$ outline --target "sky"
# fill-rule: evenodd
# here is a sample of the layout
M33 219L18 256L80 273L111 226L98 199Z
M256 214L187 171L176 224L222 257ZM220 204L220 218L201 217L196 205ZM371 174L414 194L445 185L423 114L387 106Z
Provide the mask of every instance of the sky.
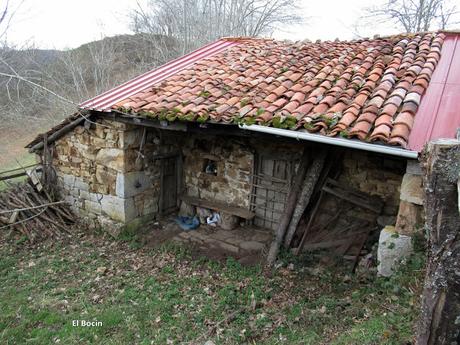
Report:
M136 7L137 0L10 0L15 7L23 1L16 13L8 33L8 42L20 47L34 43L37 47L47 49L65 49L78 47L83 43L118 34L131 33L129 26L129 11ZM312 40L351 39L356 38L356 26L361 37L371 37L376 34L385 35L397 33L401 30L385 23L379 23L366 24L362 18L364 14L363 9L369 6L377 4L384 0L302 0L300 12L307 18L303 25L282 28L274 33L274 38L297 40L308 39ZM142 4L149 0L138 0Z

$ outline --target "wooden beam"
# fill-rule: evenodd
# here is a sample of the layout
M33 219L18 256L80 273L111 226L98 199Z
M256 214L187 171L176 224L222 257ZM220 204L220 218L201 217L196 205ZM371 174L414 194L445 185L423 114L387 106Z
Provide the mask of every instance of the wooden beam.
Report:
M66 134L71 131L87 119L87 117L85 117L81 116L50 135L49 135L47 139L48 143L53 142ZM42 141L29 148L29 152L34 152L43 148L44 146L44 142Z
M188 123L184 122L176 122L162 121L155 119L151 119L132 115L123 113L116 111L106 113L102 113L102 118L109 118L115 121L140 126L169 130L186 132Z
M221 211L226 213L240 217L244 219L250 219L254 218L255 214L247 209L226 204L222 202L216 201L207 200L189 196L183 195L179 198L186 203L204 208Z
M28 168L34 167L40 165L39 163L35 163L35 164L28 165L23 167L20 167L4 171L0 171L0 175L3 174L4 174L17 171L19 170L23 170L22 171Z
M19 177L26 176L27 174L26 170L21 172L15 173L10 175L2 176L0 176L0 181L4 181ZM37 168L36 171L39 172L43 170L41 168Z
M371 202L366 202L371 200L364 200L358 197L343 189L335 188L331 188L328 186L324 186L322 190L339 198L347 201L361 207L365 208L378 214L381 212L382 206L381 201L376 205Z

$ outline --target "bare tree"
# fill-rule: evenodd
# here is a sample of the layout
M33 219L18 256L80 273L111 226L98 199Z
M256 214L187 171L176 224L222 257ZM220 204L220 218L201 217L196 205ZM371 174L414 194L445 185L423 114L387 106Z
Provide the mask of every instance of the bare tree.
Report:
M299 0L171 0L150 0L147 6L143 8L140 4L131 12L131 23L133 31L161 35L180 41L182 54L224 36L248 36L271 35L275 29L280 27L302 22L302 17L299 13Z
M446 29L450 25L456 24L452 20L453 16L458 13L456 5L450 0L387 0L382 6L369 8L366 11L371 18L375 18L381 20L391 20L401 27L407 32L416 32L440 29Z
M5 38L10 27L12 22L12 20L15 15L24 2L26 0L19 1L15 6L10 3L10 0L5 0L7 1L1 1L0 4L0 40L6 39Z

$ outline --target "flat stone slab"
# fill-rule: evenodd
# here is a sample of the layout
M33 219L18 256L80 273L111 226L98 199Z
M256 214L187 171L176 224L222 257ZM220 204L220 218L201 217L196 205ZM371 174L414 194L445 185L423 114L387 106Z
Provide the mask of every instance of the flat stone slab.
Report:
M217 230L216 232L209 235L209 237L219 240L223 241L234 236L231 231L223 230Z
M272 234L268 232L257 231L251 236L251 240L253 241L262 242L266 242L271 240L273 236L272 235Z
M265 244L261 242L255 241L247 241L241 243L240 246L243 250L252 251L261 251L265 246Z
M243 227L232 230L228 230L203 225L196 229L191 231L182 231L173 239L181 243L198 245L200 248L204 248L204 253L207 250L221 252L230 255L234 255L238 258L250 256L252 258L248 261L254 261L254 257L259 257L262 251L267 244L271 242L273 236L270 231L261 230L257 228Z

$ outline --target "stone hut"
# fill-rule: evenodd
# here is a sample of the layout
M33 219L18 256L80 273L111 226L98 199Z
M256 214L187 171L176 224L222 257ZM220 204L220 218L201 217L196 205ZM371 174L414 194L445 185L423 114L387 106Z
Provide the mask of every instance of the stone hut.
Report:
M398 233L411 235L421 224L423 203L421 172L417 159L426 141L442 137L453 137L460 122L459 112L453 112L447 98L453 95L440 92L440 86L459 85L446 72L449 63L460 60L459 51L452 48L457 33L422 33L343 42L281 42L269 39L241 38L224 38L121 85L81 104L76 113L29 144L28 148L39 155L55 168L61 194L84 219L108 228L129 223L155 219L172 213L197 207L215 211L239 224L250 224L275 231L286 211L296 176L303 162L309 168L321 152L327 153L296 227L304 229L314 212L314 224L327 224L329 219L339 217L336 228L344 229L355 218L378 220L379 226L394 225ZM321 190L330 180L343 190L363 196L361 208L356 202L344 207L350 197L329 192L321 201ZM365 204L373 200L376 206L370 217ZM296 204L301 204L303 195L299 193ZM48 153L44 154L45 140ZM301 236L293 241L298 244Z

